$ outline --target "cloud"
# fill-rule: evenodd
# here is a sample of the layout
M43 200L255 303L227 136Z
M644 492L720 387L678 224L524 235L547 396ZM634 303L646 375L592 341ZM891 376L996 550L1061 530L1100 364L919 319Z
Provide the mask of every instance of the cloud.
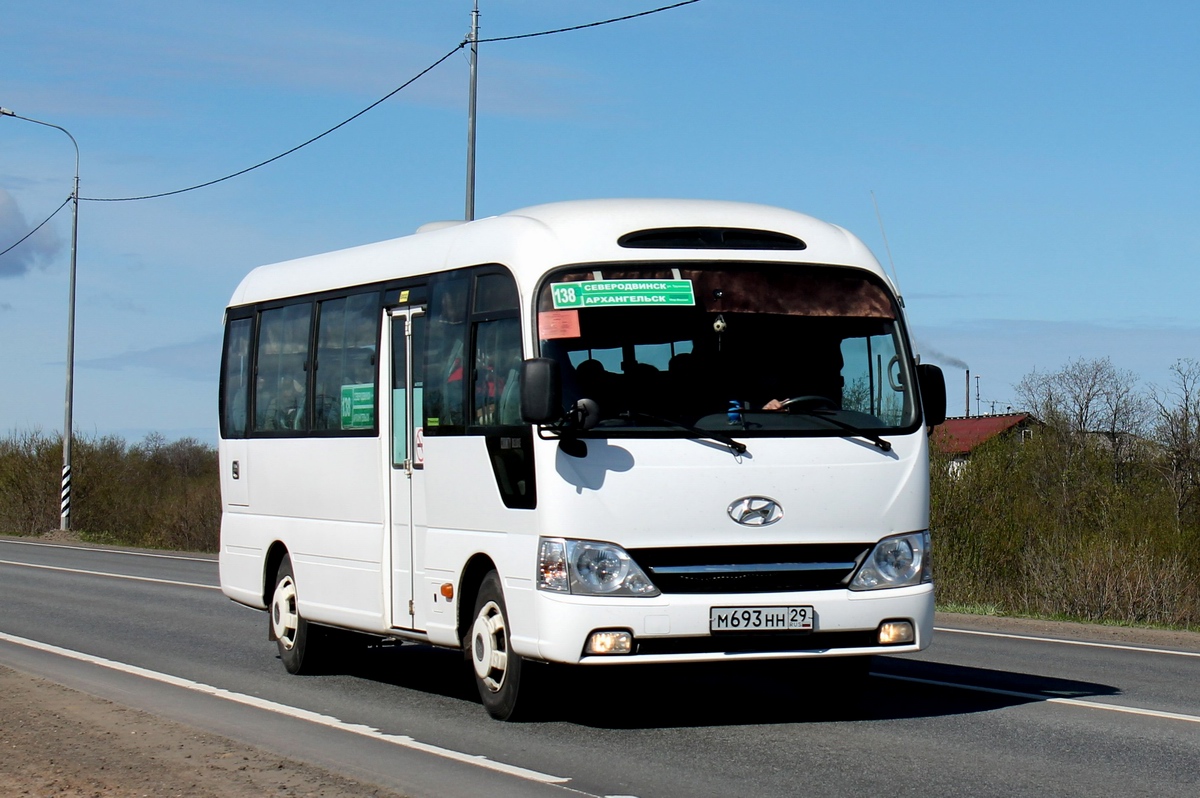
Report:
M213 381L218 372L220 355L221 335L210 335L193 341L131 351L108 357L77 361L77 367L113 371L118 371L133 368L151 369L170 377L209 382Z
M62 249L63 243L51 225L45 225L15 248L0 257L0 278L21 276L36 268L42 268ZM6 249L28 233L37 223L29 224L13 196L6 190L0 189L0 249Z
M337 30L313 20L287 21L268 11L243 9L241 26L205 11L184 14L185 26L176 23L117 25L112 12L98 11L97 27L55 34L64 43L53 61L36 52L17 52L13 58L37 62L42 80L27 102L36 97L41 108L116 117L165 117L179 112L171 103L180 90L209 92L215 88L237 92L301 93L306 104L322 95L313 126L317 133L322 122L377 98L411 79L462 41L465 26L409 31L399 38L386 27L368 31L347 20L348 30ZM541 118L581 112L580 84L587 81L596 92L605 85L602 76L546 63L536 57L514 58L487 44L481 54L487 88L479 100L483 111L519 117ZM463 109L466 104L467 50L461 51L397 96L390 106L416 105L441 109ZM99 94L78 92L72 76L83 72L104 87ZM270 24L272 35L264 36L260 24Z

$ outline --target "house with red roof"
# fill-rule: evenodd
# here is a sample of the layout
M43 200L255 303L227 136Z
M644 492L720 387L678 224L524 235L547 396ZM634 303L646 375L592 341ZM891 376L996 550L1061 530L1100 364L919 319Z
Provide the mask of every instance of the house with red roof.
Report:
M931 443L936 450L952 456L956 460L965 460L976 447L989 440L1007 434L1031 435L1033 428L1040 424L1030 413L1009 413L1009 414L947 418L945 422L933 429Z

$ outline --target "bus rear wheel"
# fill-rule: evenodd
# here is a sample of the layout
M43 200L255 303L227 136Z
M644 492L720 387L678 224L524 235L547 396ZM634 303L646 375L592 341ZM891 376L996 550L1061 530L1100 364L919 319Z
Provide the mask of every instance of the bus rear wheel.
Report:
M489 715L498 720L510 720L516 717L520 708L529 701L519 702L522 684L523 658L511 650L507 612L498 574L492 570L482 580L476 600L472 626L464 637L463 646L472 667L480 698Z
M296 582L289 556L284 556L278 568L269 612L271 637L276 640L280 658L288 672L294 674L315 673L319 655L319 637L299 612Z

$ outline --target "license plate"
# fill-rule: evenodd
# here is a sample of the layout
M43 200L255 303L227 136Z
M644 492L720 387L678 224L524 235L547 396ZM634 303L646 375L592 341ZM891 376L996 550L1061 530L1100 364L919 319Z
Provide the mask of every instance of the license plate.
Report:
M811 631L814 627L815 614L812 606L771 606L767 607L712 607L710 613L710 630L714 632L723 631Z

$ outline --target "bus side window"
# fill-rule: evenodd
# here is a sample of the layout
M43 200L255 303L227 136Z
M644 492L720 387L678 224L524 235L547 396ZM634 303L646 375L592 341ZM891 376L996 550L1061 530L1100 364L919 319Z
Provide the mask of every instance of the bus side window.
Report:
M521 424L518 374L522 353L519 319L519 297L515 280L510 272L485 270L476 273L473 306L474 334L472 424L483 426L511 426Z
M319 305L317 357L315 364L313 430L370 430L375 428L376 409L376 355L380 313L378 293L367 293L323 301Z
M897 379L897 354L891 329L886 329L882 332L872 330L862 336L844 339L841 346L844 363L842 374L844 381L844 407L877 417L886 425L898 425L909 410L911 395Z
M447 427L457 427L460 432L464 424L465 381L470 365L465 356L468 325L466 324L468 278L464 275L432 283L426 331L424 409L422 422L426 435L445 434Z
M506 272L493 272L478 275L475 288L474 314L489 314L505 311L517 311L519 306L518 290L515 282L511 274Z
M250 373L252 318L230 320L227 327L221 378L221 404L220 409L222 437L228 439L245 437L247 430Z
M479 323L476 332L474 395L475 424L487 426L516 425L521 424L518 374L521 360L521 343L519 321L516 317Z
M391 323L392 339L391 345L392 355L392 382L391 387L393 451L393 466L398 467L402 466L408 458L408 444L409 432L407 422L407 404L408 400L407 371L408 357L405 327L398 318Z
M263 311L260 316L260 326L256 361L255 430L273 432L307 431L307 363L312 304L306 302Z

